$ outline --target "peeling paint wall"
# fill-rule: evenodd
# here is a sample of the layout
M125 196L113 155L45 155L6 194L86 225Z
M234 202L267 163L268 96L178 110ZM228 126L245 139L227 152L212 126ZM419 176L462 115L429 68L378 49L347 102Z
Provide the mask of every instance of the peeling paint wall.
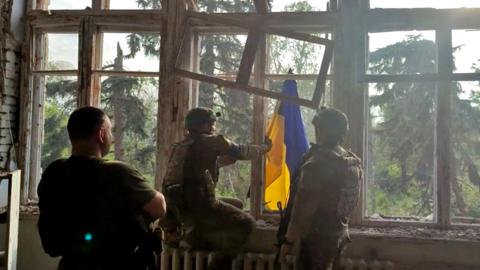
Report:
M19 64L21 55L20 50L20 44L15 39L11 31L11 22L12 8L15 4L16 11L15 26L19 28L21 17L19 11L23 9L24 1L12 2L14 0L4 0L0 2L0 84L0 170L11 170L16 168L15 155L16 151L13 147L18 137L18 114L19 94L20 68ZM6 205L6 184L0 184L0 207Z

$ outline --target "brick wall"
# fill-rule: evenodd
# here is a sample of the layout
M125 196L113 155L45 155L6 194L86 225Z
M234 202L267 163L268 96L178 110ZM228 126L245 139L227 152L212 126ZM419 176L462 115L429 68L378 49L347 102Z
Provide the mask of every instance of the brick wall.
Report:
M10 34L10 26L11 0L2 0L0 4L1 19L0 20L0 170L6 170L11 169L9 163L10 159L14 160L14 156L9 155L16 152L11 149L18 137L18 123L19 85L20 69L19 65L20 55L20 46Z

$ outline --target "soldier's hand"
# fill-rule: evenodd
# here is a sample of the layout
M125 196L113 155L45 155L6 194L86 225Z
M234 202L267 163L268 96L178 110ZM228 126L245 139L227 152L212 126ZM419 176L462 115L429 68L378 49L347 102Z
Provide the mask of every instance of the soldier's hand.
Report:
M266 151L264 152L269 152L271 150L272 146L272 140L270 138L266 137L265 136L264 143L265 147L266 145Z
M282 244L280 251L279 259L282 264L286 264L287 262L287 256L291 255L292 251L292 245L286 244Z

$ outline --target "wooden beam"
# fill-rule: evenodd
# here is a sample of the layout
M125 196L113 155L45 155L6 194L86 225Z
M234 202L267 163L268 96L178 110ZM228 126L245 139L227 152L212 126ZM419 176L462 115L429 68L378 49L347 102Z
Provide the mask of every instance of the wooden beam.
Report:
M162 2L162 8L167 11L168 16L164 22L167 27L162 27L161 32L160 71L159 102L158 107L157 150L155 186L157 189L161 189L163 178L165 174L172 143L183 139L184 124L184 118L188 111L188 107L190 100L190 86L185 79L176 76L174 67L180 50L179 48L185 34L184 49L181 54L182 59L178 58L179 65L185 68L190 68L190 38L184 26L186 20L185 15L187 5L185 0L166 0Z
M451 209L451 190L453 178L456 174L452 169L455 161L454 157L452 141L452 126L451 122L453 110L452 105L455 93L451 87L451 82L447 81L437 82L437 102L435 131L436 135L435 151L436 155L436 175L437 187L435 199L434 209L438 224L442 229L446 229L450 227ZM446 76L453 71L452 33L446 26L442 29L437 31L436 40L438 47L438 70L439 76Z
M188 17L191 19L194 26L214 26L222 19L232 19L241 22L240 27L259 26L271 28L280 27L283 29L292 27L297 28L307 27L314 30L325 27L332 27L336 25L338 21L338 14L335 12L271 12L266 14L248 13L209 14L194 12L188 12ZM209 16L209 20L204 20L205 16Z
M32 24L33 27L63 27L69 25L79 25L84 16L91 16L96 24L103 25L134 26L146 28L159 28L160 22L164 20L166 16L164 13L158 10L102 10L97 11L93 10L76 10L60 11L58 10L49 12L41 10L33 10L27 14L28 21Z
M110 76L137 77L159 77L160 73L158 72L152 72L132 71L121 71L103 70L93 70L93 73L97 75L104 76Z
M95 26L92 17L87 16L82 19L79 35L79 49L78 54L79 58L78 67L79 68L78 73L79 77L78 78L78 92L80 97L78 103L78 107L89 105L96 105L99 98L98 93L92 91L92 70L94 66L93 64L94 48L94 32Z
M333 46L326 46L325 52L322 61L320 70L318 75L317 78L315 89L312 99L313 103L317 105L317 107L320 103L322 98L324 98L325 94L326 84L328 72L333 55Z
M360 19L361 24L365 25L366 29L370 32L400 31L413 30L431 30L436 29L440 25L444 25L452 29L463 29L480 28L480 8L442 9L418 8L420 9L372 9L365 12Z
M401 82L421 82L438 81L442 78L437 74L399 74L397 75L364 75L359 78L360 82L371 83L380 83Z
M262 214L263 208L263 192L265 169L265 164L264 157L263 157L252 160L251 167L250 199L251 203L251 213L255 218L259 218ZM252 127L253 139L253 143L258 144L263 143L265 135L266 117L266 100L261 96L253 96L253 123ZM259 49L257 50L257 54L255 58L254 81L254 86L260 88L265 88L265 74L267 58L266 38L266 34L261 34L259 41Z
M18 155L19 166L23 172L22 176L21 199L22 204L27 203L28 201L28 193L30 182L30 163L31 129L32 105L33 107L32 98L32 88L33 76L30 72L33 67L32 57L34 56L34 47L35 33L27 22L25 25L25 37L22 48L22 52L20 78L21 83L20 88L20 98L19 105L22 109L19 114L19 126L20 124L19 133L19 157Z
M480 81L480 73L447 73L442 75L438 74L409 74L387 75L373 75L375 74L361 75L359 78L360 82L371 83L379 83L402 82L421 82L460 81Z
M32 71L31 73L35 75L54 76L77 76L78 74L78 70L41 70L37 71Z
M241 85L235 82L223 80L217 78L204 75L180 69L177 68L175 71L180 76L204 82L218 85L218 86L234 90L238 90L246 92L252 94L284 101L303 106L314 108L315 106L312 101L300 98L297 98L290 96L277 92L270 91L256 87L250 86Z
M357 155L361 156L365 153L364 146L365 100L366 91L364 84L358 81L356 74L357 67L357 61L364 61L364 39L365 37L362 26L359 22L362 6L360 1L354 1L344 0L340 2L340 12L339 16L341 20L337 26L334 33L335 41L335 52L332 69L333 71L333 106L345 112L349 119L350 126L350 130L347 134L344 143L347 148L351 148ZM363 215L362 210L357 208L358 213L351 216L357 217ZM358 207L363 206L359 202Z
M300 32L291 31L287 31L276 27L272 27L267 25L263 22L259 20L247 20L247 21L225 15L217 16L211 16L210 14L202 13L189 13L189 17L209 23L213 24L226 25L248 29L253 29L260 32L265 32L271 34L278 35L290 38L313 43L318 44L329 45L333 45L331 40L308 34Z
M251 29L249 32L244 51L243 52L241 61L236 81L239 84L248 85L251 75L256 54L257 54L257 50L260 40L260 38L266 36L255 30Z

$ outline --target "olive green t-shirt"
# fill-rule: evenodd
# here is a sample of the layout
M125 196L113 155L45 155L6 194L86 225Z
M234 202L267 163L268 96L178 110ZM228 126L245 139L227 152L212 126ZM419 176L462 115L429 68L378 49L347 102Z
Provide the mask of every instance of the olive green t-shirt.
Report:
M143 212L143 207L154 197L156 192L149 186L139 172L127 164L117 161L106 161L101 159L72 156L68 159L58 160L49 165L43 174L38 189L40 214L38 226L43 246L46 252L52 256L77 257L81 258L98 256L127 259L130 254L141 242L148 227L149 219Z

